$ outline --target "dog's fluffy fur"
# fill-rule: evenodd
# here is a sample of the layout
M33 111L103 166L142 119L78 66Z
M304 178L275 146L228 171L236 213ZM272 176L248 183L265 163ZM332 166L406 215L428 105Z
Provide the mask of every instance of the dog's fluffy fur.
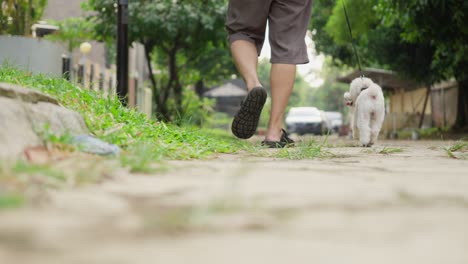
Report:
M350 91L345 93L344 96L346 103L350 108L351 117L351 126L354 140L359 138L359 140L362 146L369 147L376 143L380 131L385 117L385 107L384 98L381 87L368 78L361 77L353 80L350 85Z

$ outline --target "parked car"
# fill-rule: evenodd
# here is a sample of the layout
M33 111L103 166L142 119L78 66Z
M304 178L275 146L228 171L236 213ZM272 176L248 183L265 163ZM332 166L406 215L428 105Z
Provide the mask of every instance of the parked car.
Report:
M340 112L336 112L328 111L323 113L326 117L327 121L327 128L328 130L333 132L338 133L343 123L343 117L341 113Z
M320 110L315 107L294 107L289 110L286 119L286 123L288 131L292 133L296 133L302 135L308 133L319 135L324 134L327 129L326 121Z

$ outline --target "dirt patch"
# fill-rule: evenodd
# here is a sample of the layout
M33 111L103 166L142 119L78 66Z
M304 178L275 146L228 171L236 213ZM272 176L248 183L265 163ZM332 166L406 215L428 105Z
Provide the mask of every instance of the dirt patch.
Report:
M251 263L309 263L314 260L324 263L468 263L468 191L467 160L451 159L443 149L454 142L434 142L386 141L371 149L349 147L350 142L334 142L347 146L326 148L334 157L297 160L267 157L255 157L249 154L221 155L212 160L170 161L168 170L155 175L135 175L119 172L99 184L48 192L49 202L19 210L8 210L0 213L0 263L146 263L150 260L159 263ZM385 149L398 149L402 151L383 151Z

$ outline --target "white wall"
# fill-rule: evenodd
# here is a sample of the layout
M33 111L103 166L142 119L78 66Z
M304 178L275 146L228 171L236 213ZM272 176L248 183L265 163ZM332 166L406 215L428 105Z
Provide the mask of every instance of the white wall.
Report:
M0 66L7 62L10 64L33 73L41 73L50 74L56 76L61 76L62 72L62 55L67 53L65 49L60 45L46 40L40 39L17 36L0 36Z

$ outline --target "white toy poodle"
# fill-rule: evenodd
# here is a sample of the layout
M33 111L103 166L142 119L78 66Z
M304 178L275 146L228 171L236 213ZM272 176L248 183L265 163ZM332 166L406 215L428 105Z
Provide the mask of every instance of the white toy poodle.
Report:
M385 107L384 98L381 87L373 82L370 78L360 77L353 80L350 85L350 91L345 93L344 96L346 103L350 108L351 117L351 126L354 140L355 139L359 138L361 145L365 147L370 147L376 142L384 120L385 114Z

